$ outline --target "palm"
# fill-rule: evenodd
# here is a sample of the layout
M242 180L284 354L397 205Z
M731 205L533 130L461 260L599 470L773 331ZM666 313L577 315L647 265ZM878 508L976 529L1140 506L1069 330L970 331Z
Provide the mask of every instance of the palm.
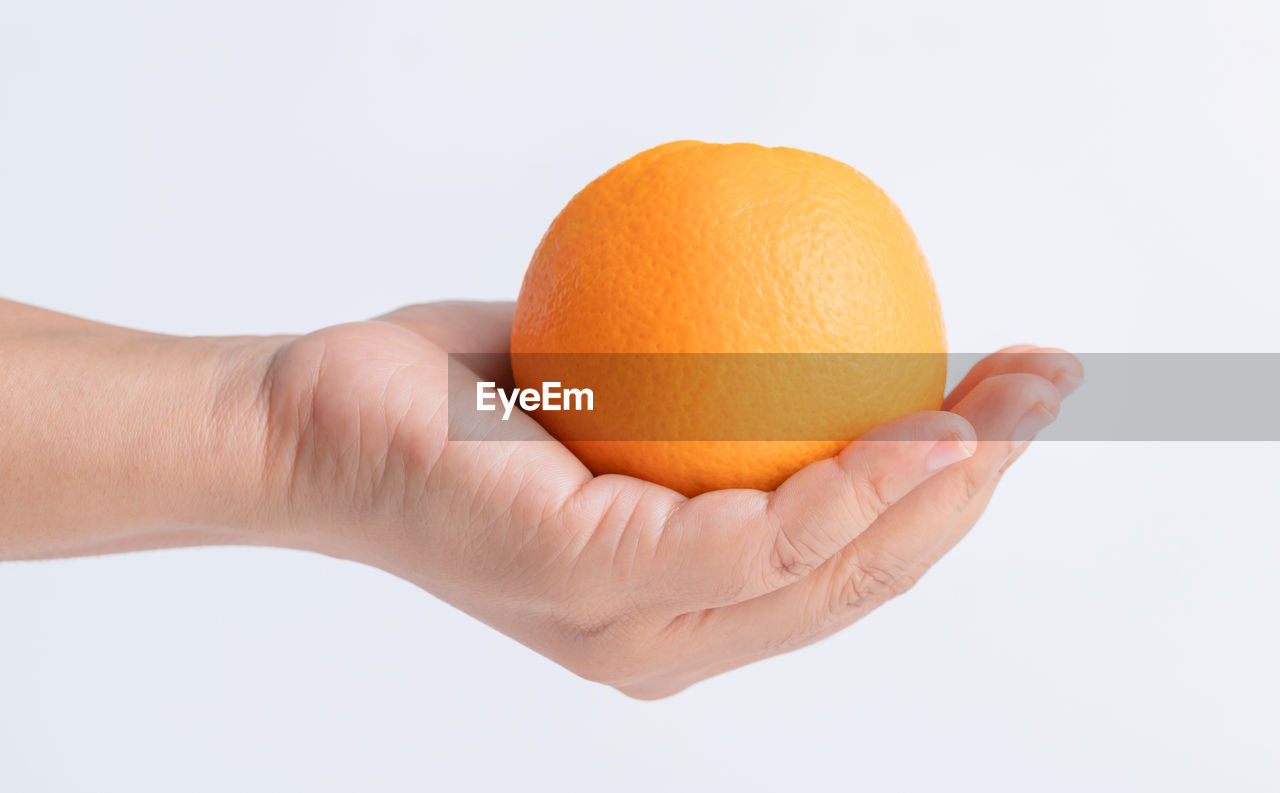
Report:
M273 426L297 448L290 476L304 519L324 521L327 514L357 512L367 532L410 538L398 572L440 593L440 579L455 579L457 587L471 586L511 564L518 571L535 554L555 554L564 538L529 537L531 518L591 478L584 466L560 444L555 443L530 419L515 417L548 443L500 441L448 442L447 396L449 353L480 353L476 375L505 382L511 374L500 368L510 335L509 304L447 303L408 307L371 321L334 326L294 340L279 354L271 376ZM492 513L486 537L474 536L477 512ZM343 556L354 556L340 536L333 547L319 549ZM472 428L471 437L483 438L486 428ZM507 575L503 586L520 586ZM659 488L631 479L635 486Z

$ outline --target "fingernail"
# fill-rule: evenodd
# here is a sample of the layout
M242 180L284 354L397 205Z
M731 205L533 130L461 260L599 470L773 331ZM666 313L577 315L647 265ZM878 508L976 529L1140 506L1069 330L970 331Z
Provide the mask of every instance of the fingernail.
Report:
M1011 439L1015 442L1024 442L1029 440L1055 420L1056 416L1047 410L1043 403L1037 403L1032 409L1026 413L1014 428Z
M925 459L926 470L935 471L968 458L972 456L976 448L976 443L964 439L958 434L954 434L947 439L937 442L929 451Z
M1052 382L1058 391L1061 398L1065 398L1076 390L1084 381L1080 378L1065 372L1061 372L1053 378Z

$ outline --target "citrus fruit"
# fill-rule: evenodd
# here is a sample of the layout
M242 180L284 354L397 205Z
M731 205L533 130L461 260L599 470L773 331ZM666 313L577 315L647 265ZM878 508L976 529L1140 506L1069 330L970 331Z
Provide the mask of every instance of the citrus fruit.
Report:
M854 168L822 155L788 148L678 140L643 152L608 170L574 196L554 220L533 256L518 296L510 343L516 384L524 389L564 378L563 358L544 354L593 354L574 359L575 385L628 396L596 408L594 435L573 437L570 412L540 413L535 417L597 474L621 473L662 484L687 495L725 487L774 488L796 469L837 452L864 431L902 413L940 408L945 380L945 339L938 298L925 258L904 216L883 191ZM653 365L660 358L618 354L717 354L687 357L680 365ZM707 406L744 391L748 396L714 411ZM811 354L858 354L827 360ZM751 365L721 365L729 359Z

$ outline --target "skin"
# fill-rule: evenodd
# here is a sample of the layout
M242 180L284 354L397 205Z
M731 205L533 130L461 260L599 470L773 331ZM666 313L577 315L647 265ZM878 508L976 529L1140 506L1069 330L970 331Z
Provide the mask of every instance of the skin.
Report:
M840 630L911 586L976 523L1006 469L1083 377L1079 362L1065 352L1021 345L982 360L947 398L943 411L904 415L849 445L839 456L802 469L775 491L721 490L690 499L651 483L618 475L595 476L523 413L512 418L538 444L497 439L496 415L477 417L462 442L447 440L448 352L506 353L512 303L442 303L407 307L370 321L340 325L302 336L193 338L166 336L110 326L0 300L0 414L8 417L0 442L0 560L67 557L179 546L238 544L303 549L370 564L408 580L583 676L644 699L669 696L706 677L808 644ZM511 380L499 356L484 355L458 379Z

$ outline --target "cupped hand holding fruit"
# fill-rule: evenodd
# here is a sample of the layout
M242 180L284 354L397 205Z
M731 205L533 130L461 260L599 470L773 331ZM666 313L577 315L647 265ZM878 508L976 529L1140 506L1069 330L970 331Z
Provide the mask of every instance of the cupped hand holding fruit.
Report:
M1078 362L1063 352L1015 347L980 363L937 411L909 414L871 431L833 458L814 462L772 492L724 489L689 498L664 487L621 475L596 476L526 415L515 416L528 440L485 440L512 436L495 413L456 431L474 440L448 441L448 352L505 352L513 307L509 304L446 303L405 308L372 322L338 326L288 342L269 355L270 478L285 497L261 540L362 561L402 576L572 670L638 697L662 697L732 667L807 644L850 623L911 585L975 523L1005 469L1028 439L1058 413L1060 394L1081 375ZM472 378L510 380L508 371L479 371Z
M0 503L0 559L49 557L198 544L259 544L305 549L375 565L419 585L579 674L643 698L666 696L710 675L817 640L851 622L911 585L975 523L1003 472L1081 378L1080 363L1061 351L1022 347L985 359L944 399L943 329L931 278L910 229L887 197L856 170L795 150L682 142L646 152L608 172L569 202L536 253L517 304L444 303L406 308L372 321L337 326L299 337L183 339L114 328L0 300L0 408L14 423L0 445L0 480L12 496ZM527 384L541 376L532 353L926 353L868 385L857 371L838 368L811 389L839 397L760 410L759 426L777 431L800 408L831 440L746 444L714 440L557 442L554 417L465 412L451 424L450 397L468 399L479 380ZM691 384L676 381L658 398L626 406L654 424L673 414L714 439L717 420L682 401Z
M472 439L449 441L448 383L510 377L502 368L449 373L450 351L500 353L506 349L513 307L508 304L437 304L406 309L374 321L342 325L297 338L182 339L113 328L0 300L0 408L12 421L0 444L0 474L9 497L0 502L0 559L47 558L191 545L258 544L311 550L378 566L419 585L586 677L607 682L637 697L660 697L728 668L814 640L843 626L912 583L974 523L1018 445L1057 413L1059 394L1079 378L1079 364L1063 353L1024 349L984 360L937 411L898 417L832 457L811 464L772 490L720 490L689 498L662 486L622 475L596 475L527 415L515 413L523 441L495 413L453 432Z

